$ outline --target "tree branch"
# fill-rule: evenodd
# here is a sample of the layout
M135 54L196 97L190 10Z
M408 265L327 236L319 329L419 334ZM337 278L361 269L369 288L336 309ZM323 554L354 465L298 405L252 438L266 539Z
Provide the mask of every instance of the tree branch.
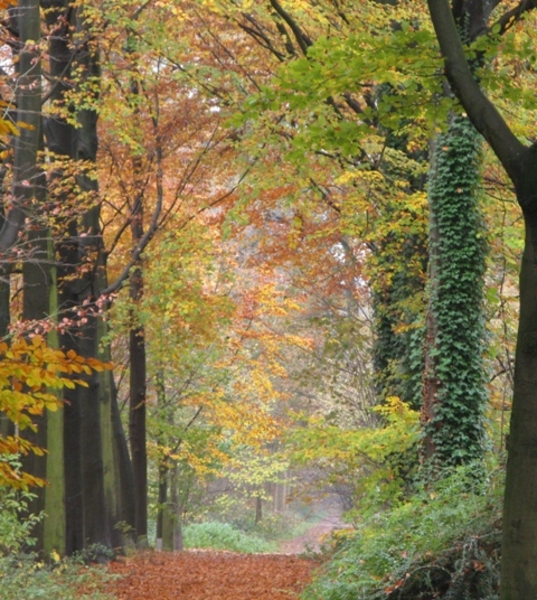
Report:
M537 8L537 0L521 0L517 6L503 14L498 20L493 27L499 25L500 29L498 33L503 34L519 21L525 13Z
M485 95L479 86L472 73L465 55L464 51L449 4L447 0L428 0L429 11L445 63L445 73L453 91L461 103L473 124L488 142L516 186L519 181L523 169L524 159L530 150L518 140L494 105Z
M293 18L280 4L277 0L270 0L271 5L279 16L284 20L291 30L303 54L306 55L308 49L312 44L311 40L302 30Z

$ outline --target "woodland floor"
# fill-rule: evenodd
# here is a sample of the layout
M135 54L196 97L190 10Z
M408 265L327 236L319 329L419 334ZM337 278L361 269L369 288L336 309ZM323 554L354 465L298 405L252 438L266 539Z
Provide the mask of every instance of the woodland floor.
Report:
M120 600L289 600L297 597L299 593L311 579L313 570L319 563L292 555L277 554L269 555L260 554L250 555L227 552L196 551L171 553L146 553L111 564L111 572L123 575L112 584L112 593Z
M313 572L319 565L318 561L301 557L300 553L317 551L330 532L342 526L339 511L330 510L303 535L282 543L279 554L240 554L229 552L203 551L188 551L171 553L157 552L142 553L110 564L110 571L122 576L112 583L109 589L118 600L293 600L312 579Z
M303 535L283 543L279 554L258 554L254 555L209 551L188 551L172 553L150 552L139 554L111 564L110 569L113 573L121 575L111 586L110 590L118 600L293 600L311 580L314 571L319 565L318 561L301 557L300 553L319 550L322 543L331 531L341 526L338 512L326 515Z

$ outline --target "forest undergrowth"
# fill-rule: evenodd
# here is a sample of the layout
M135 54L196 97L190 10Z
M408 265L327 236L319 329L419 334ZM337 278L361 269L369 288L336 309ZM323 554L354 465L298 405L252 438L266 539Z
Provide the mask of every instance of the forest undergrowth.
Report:
M498 468L487 471L470 466L457 469L435 481L419 485L415 493L391 508L373 512L358 523L355 530L346 530L336 534L325 551L326 559L315 580L302 596L304 600L498 600L500 556L502 471Z

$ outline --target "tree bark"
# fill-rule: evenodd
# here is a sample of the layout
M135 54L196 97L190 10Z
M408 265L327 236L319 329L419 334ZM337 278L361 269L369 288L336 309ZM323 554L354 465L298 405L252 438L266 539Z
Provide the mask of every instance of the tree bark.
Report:
M47 228L40 223L39 211L45 199L46 190L42 172L38 165L38 151L42 140L41 117L41 64L39 48L40 32L39 2L35 0L21 0L16 8L11 10L11 18L18 26L21 47L18 58L17 105L17 120L26 125L14 139L14 150L12 196L12 209L8 212L0 238L9 247L17 241L24 257L23 268L23 303L22 318L27 321L38 321L49 316L49 297L50 275L47 263ZM25 431L23 436L40 447L46 447L47 439L46 423L48 418L45 413L32 419L38 428L36 432ZM23 469L42 479L46 477L46 456L37 456L31 453L23 458ZM38 489L29 504L29 512L40 514L45 508L45 489ZM43 537L43 522L35 527L34 533L37 539L37 550L42 549Z
M143 297L144 282L142 261L138 258L131 272L129 280L129 292L133 307L131 313L131 328L129 334L129 357L130 367L129 396L130 400L129 431L135 490L135 529L137 538L146 542L147 532L147 498L148 492L147 471L146 424L146 359L145 332L137 313L137 308ZM141 176L142 164L141 157L134 155L132 159L133 179L133 197L131 207L131 233L133 254L144 236L144 184ZM138 114L137 104L140 88L138 81L133 78L129 87L134 103L134 115Z

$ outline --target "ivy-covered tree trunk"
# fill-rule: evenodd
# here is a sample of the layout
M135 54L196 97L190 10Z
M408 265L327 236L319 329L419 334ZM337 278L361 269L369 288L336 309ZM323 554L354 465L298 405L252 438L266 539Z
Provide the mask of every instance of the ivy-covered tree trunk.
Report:
M425 236L417 234L408 236L403 241L398 240L396 244L398 250L403 247L403 254L398 253L395 257L388 239L376 253L375 278L371 285L373 290L372 301L374 320L373 362L376 393L379 400L383 401L389 396L397 396L418 411L421 406L422 397L421 388L423 365L423 301L425 284L422 276L426 269L427 257Z
M428 193L430 208L430 232L429 303L426 320L425 372L423 378L423 401L422 414L425 430L424 453L427 458L433 458L441 465L456 465L480 458L483 450L483 413L486 394L483 358L485 330L483 299L483 283L486 264L486 248L482 215L479 206L478 188L480 176L481 139L469 120L462 116L452 116L447 131L436 138L432 154Z

